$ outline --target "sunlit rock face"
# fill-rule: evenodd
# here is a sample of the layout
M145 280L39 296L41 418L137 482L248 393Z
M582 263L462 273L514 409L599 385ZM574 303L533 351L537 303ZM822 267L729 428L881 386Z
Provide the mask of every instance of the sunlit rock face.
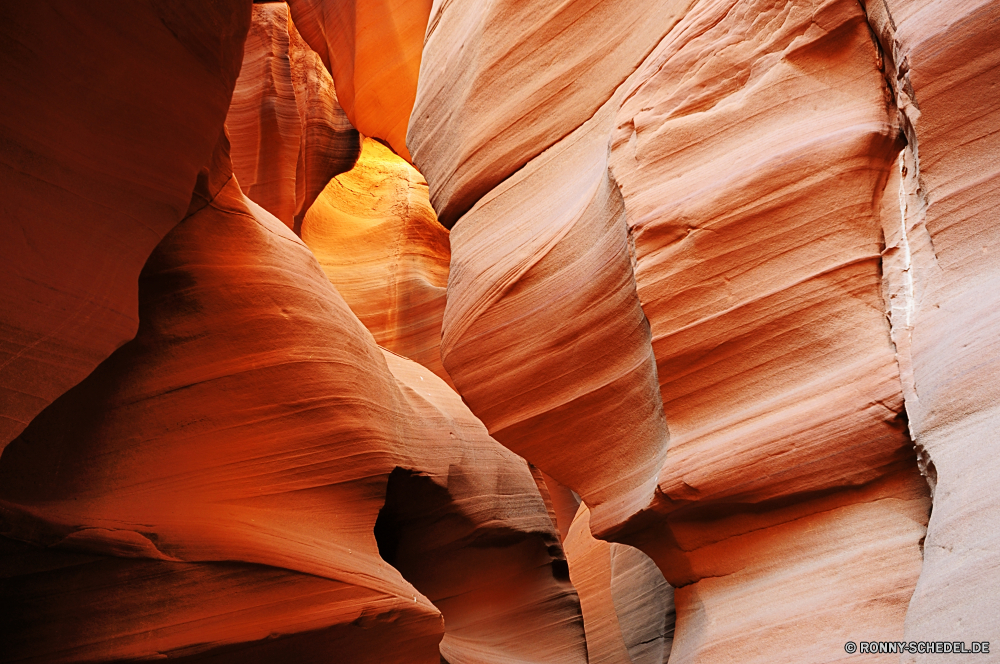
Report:
M422 364L446 381L451 381L441 363L440 342L450 258L449 233L438 222L428 199L426 180L410 164L377 141L365 137L361 155L353 169L331 180L310 209L301 228L301 237L314 253L327 276L379 345Z
M0 30L0 224L0 607L0 662L126 661L528 663L706 664L843 662L846 642L997 640L995 502L998 237L1000 8L983 0L675 0L663 1L296 0L192 7L19 4ZM921 663L934 657L887 652L864 661Z
M30 2L7 6L0 34L0 211L0 449L14 438L46 405L82 379L137 331L136 284L143 263L163 236L185 215L199 171L209 158L219 136L239 69L251 9L249 0L226 0L207 8L196 2L148 3L119 12L106 3L90 3L67 9L62 3Z
M431 9L414 105L406 140L415 161L430 183L432 201L443 223L449 228L484 195L532 159L587 121L692 5L692 0L642 0L625 3L608 0L564 0L554 3L543 0L504 0L489 3L437 0Z
M886 280L892 297L892 321L911 426L933 493L934 507L925 543L923 571L907 615L906 638L984 640L976 634L997 634L997 570L1000 559L1000 536L995 525L996 497L995 488L1000 357L997 335L1000 234L996 223L1000 206L1000 167L995 159L1000 147L1000 101L995 93L1000 77L1000 8L990 2L907 2L893 0L865 3L872 27L877 36L908 144L886 188L883 221L887 242ZM906 656L903 661L930 661L935 655Z
M328 0L293 0L289 3L292 16L305 41L318 53L333 75L340 103L353 125L364 135L384 139L398 155L410 159L406 138L408 122L414 103L424 41L432 0L389 0L373 2L358 0L335 2Z
M141 277L139 335L35 419L0 459L0 501L5 535L34 545L92 553L85 566L61 573L60 557L33 577L24 546L12 550L13 581L3 587L3 602L28 618L29 630L6 624L4 633L28 659L104 660L145 658L163 653L196 659L240 660L248 649L257 660L327 661L331 651L352 653L352 661L378 662L394 656L407 661L506 661L529 645L549 661L586 662L586 648L577 595L566 578L560 541L525 461L495 443L453 390L426 368L381 349L331 285L308 248L281 222L244 196L234 178L223 177L209 204L187 218L156 248ZM63 600L42 602L46 589L65 583L69 588ZM132 608L152 593L157 597L157 613ZM224 141L212 166L228 173ZM552 623L542 636L536 633L541 619Z
M291 20L286 3L254 4L252 25L245 44L243 64L226 121L232 144L233 170L245 194L297 232L308 209L330 178L352 168L360 150L359 137L339 105L332 78L319 56L302 39Z

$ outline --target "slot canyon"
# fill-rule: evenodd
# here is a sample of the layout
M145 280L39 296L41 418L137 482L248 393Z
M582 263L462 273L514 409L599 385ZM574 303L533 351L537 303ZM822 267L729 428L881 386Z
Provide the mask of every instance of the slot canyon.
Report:
M5 4L0 49L0 664L168 661L226 664L771 664L997 662L1000 654L1000 489L988 487L1000 465L1000 2L993 0L138 0L32 0Z

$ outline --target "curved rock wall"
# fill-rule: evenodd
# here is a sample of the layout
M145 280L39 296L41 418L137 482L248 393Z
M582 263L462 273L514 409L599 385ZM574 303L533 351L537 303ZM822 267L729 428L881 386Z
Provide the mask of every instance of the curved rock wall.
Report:
M42 1L8 6L0 33L0 146L0 197L3 201L0 247L0 449L16 436L44 407L81 380L118 347L136 335L136 285L140 269L156 245L186 213L195 181L218 140L240 65L243 42L250 23L250 1L227 0L207 8L196 2L146 3L122 13L115 3L99 2L67 8L64 4Z
M381 662L834 662L850 656L846 641L996 640L994 502L997 237L1000 9L984 0L673 0L669 2L409 0L298 1L197 7L24 4L10 8L0 34L0 221L0 605L15 611L0 627L0 661L324 661ZM896 652L865 657L865 661L901 661Z
M995 256L1000 244L996 221L1000 205L1000 171L995 158L999 148L1000 103L994 91L1000 79L1000 9L992 2L907 2L878 0L864 3L877 36L908 144L885 194L896 204L883 206L883 223L892 251L887 257L886 277L892 297L892 325L899 356L911 429L933 492L934 507L924 547L924 567L907 615L906 638L926 640L984 640L998 629L995 580L1000 551L992 520L997 506L993 486L996 446L998 348L995 331L998 325L995 285L1000 277ZM929 661L934 655L906 656L903 661Z
M361 154L353 169L331 180L310 209L301 227L301 237L313 252L331 282L381 346L422 364L446 381L451 382L441 362L440 343L450 257L449 234L438 222L429 201L425 179L410 164L377 141L365 137Z
M332 177L352 168L360 150L359 137L339 105L331 76L318 55L302 39L291 20L286 3L254 4L252 22L244 50L244 59L227 118L227 127L231 138L233 170L245 194L298 233L307 210Z

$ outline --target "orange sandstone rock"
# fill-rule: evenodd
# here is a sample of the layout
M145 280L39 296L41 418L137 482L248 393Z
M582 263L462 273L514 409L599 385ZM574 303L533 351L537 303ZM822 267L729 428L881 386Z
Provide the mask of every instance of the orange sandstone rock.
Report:
M503 661L529 645L556 662L584 662L587 654L577 598L565 577L561 547L526 463L495 443L452 390L425 368L381 350L328 281L308 249L287 227L241 193L235 178L201 192L207 202L166 237L146 264L140 284L140 332L85 380L37 417L0 459L0 529L10 537L45 546L116 557L73 574L16 579L3 601L23 608L35 627L16 637L19 651L44 658L57 643L68 659L132 659L162 652L236 660L246 648L260 661L275 657L326 662L330 651L356 654L356 661L440 661L439 647L454 660ZM381 557L375 527L388 492L395 526L393 562L442 603L442 612ZM59 600L44 601L53 584L66 584L69 602L96 609L76 617L89 637L54 637L74 613ZM162 597L162 613L132 607L153 592ZM213 161L216 174L228 172L223 140ZM399 475L416 478L414 485L392 481ZM537 635L540 619L554 623Z
M636 295L621 196L607 172L607 138L611 114L607 111L535 160L480 201L451 231L452 260L441 348L443 363L466 402L499 442L523 456L560 483L575 490L591 508L593 520L611 527L648 505L668 442L647 324Z
M8 6L0 32L0 198L3 202L0 249L0 449L14 438L47 404L81 380L137 330L136 281L144 262L158 242L185 215L199 171L208 160L220 133L240 65L241 50L250 20L250 1L228 0L207 7L195 2L142 4L124 11L115 3L100 2L77 5L39 1Z
M656 565L642 552L632 547L594 539L589 532L589 511L584 504L577 513L565 542L571 578L579 594L586 630L590 664L621 662L625 664L664 664L670 655L674 621L673 592Z
M406 139L407 127L416 92L425 32L432 0L390 0L375 2L316 0L293 0L289 3L292 16L303 37L322 58L333 76L340 104L353 125L364 135L384 139L398 155L410 160Z
M427 629L421 614L396 615L389 621L368 617L386 608L383 596L359 586L274 567L234 562L190 563L93 555L46 548L0 538L0 596L11 617L0 624L0 640L5 645L0 662L130 661L166 658L176 661L266 664L277 661L328 661L332 651L345 661L376 664L400 658L410 661L436 661L440 633Z
M445 621L445 636L441 643L441 657L450 663L524 661L580 664L589 661L579 600L569 580L560 542L525 461L494 442L452 389L421 365L386 352L387 362L413 412L411 429L406 436L406 448L413 458L412 466L398 466L389 477L386 501L375 527L382 555L441 610Z
M443 223L449 228L484 195L531 160L588 120L672 27L693 2L689 0L646 0L623 3L612 0L564 0L560 2L509 0L485 3L468 0L433 3L407 141L414 161L431 183L431 200Z
M1000 204L1000 169L995 158L1000 150L1000 100L995 92L1000 81L1000 14L996 3L881 0L865 2L871 24L878 37L887 74L908 143L886 192L882 218L887 240L886 278L891 298L891 318L911 427L933 495L934 506L925 543L923 569L906 618L906 639L983 641L1000 628L997 605L1000 541L994 524L997 502L995 487L1000 359L998 299L1000 235L996 222ZM930 662L936 655L904 655L902 662Z
M698 2L592 118L480 199L452 230L453 259L442 346L443 361L463 397L496 438L581 495L592 511L591 528L597 535L635 544L651 555L672 584L683 588L718 575L700 594L678 592L677 651L682 661L724 661L715 640L696 636L717 633L739 660L802 661L802 651L756 651L751 595L729 604L722 598L741 567L718 563L675 524L684 522L714 542L739 537L717 521L744 512L784 523L781 510L795 506L800 517L843 508L851 516L871 492L883 491L870 514L848 526L816 516L815 529L858 528L876 521L889 536L859 557L845 538L813 549L809 564L835 569L849 559L851 577L882 580L852 596L837 595L828 613L802 621L814 634L808 657L841 658L853 601L871 605L872 640L901 635L904 599L912 592L927 506L906 432L900 381L881 295L880 199L901 143L862 8L853 2L755 3ZM601 354L607 348L635 372L644 343L651 343L656 362L629 389L657 381L662 402L623 396L625 382L602 394L597 388L616 364ZM625 316L601 310L621 288L599 282L618 274L633 283L652 331L650 342L613 329ZM763 588L807 564L791 543L802 535L791 526L776 532L774 556L759 548L762 567L745 578ZM604 246L622 246L623 263L605 256L591 272L586 259ZM622 234L620 244L576 240L595 227ZM787 594L774 594L774 616L792 616L800 609ZM451 184L414 151L433 188ZM622 397L612 413L603 410L609 393ZM672 432L661 466L666 439L660 404ZM782 623L774 620L768 639L777 639Z
M353 169L331 180L305 218L301 233L303 240L312 250L329 279L381 346L421 363L446 381L451 382L440 360L440 341L450 254L448 231L438 223L428 200L426 181L414 168L376 140L364 138L362 155Z
M301 38L291 21L285 3L254 4L252 26L245 46L243 67L236 84L227 120L227 126L232 143L233 171L247 196L297 231L305 214L318 194L332 177L351 168L359 151L358 136L338 103L332 80L319 57Z

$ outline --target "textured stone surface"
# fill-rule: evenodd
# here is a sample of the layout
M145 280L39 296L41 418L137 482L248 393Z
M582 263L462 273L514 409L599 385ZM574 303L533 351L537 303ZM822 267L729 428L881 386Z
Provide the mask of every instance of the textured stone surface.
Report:
M485 3L473 0L435 1L431 10L415 102L407 139L414 161L431 183L431 199L443 223L450 228L481 197L533 158L588 120L678 20L692 0L647 0L625 3L608 0L562 0L558 2L507 0Z
M385 139L396 153L410 160L406 139L407 127L416 92L425 32L432 0L381 0L373 2L318 0L293 0L289 3L292 16L303 37L322 58L333 75L340 103L353 125L364 135Z
M299 35L291 21L286 3L254 4L252 25L245 45L243 66L237 81L227 119L227 127L232 144L233 168L244 194L297 231L307 210L332 177L351 168L360 152L359 138L338 103L332 79L320 58Z
M76 619L112 622L93 629L97 643L64 642L96 659L146 656L152 650L224 650L232 642L250 646L257 657L279 656L326 662L329 648L352 647L374 662L389 652L406 653L405 660L437 662L442 627L456 634L442 644L461 661L478 652L479 661L503 661L506 650L522 648L540 621L520 604L535 604L552 623L533 647L550 653L551 661L584 662L584 636L575 592L560 574L565 565L555 532L526 463L497 445L452 390L427 370L404 358L385 355L326 279L310 251L280 221L247 199L231 177L209 204L182 222L159 246L144 269L140 285L140 332L82 383L47 408L0 458L0 514L4 534L35 544L148 561L203 563L234 561L259 565L233 588L232 572L214 565L175 567L110 562L90 582L112 590L77 588L81 604L98 603L119 584L129 586L128 574L153 574L166 597L163 613L131 615L128 601ZM403 536L397 562L403 570L412 559L417 585L442 595L442 613L380 556L374 527L395 470L422 478L417 487L396 487L395 499L412 508L421 505L420 489L431 488L428 509L399 515L399 527L415 529L416 543ZM67 608L58 602L39 608L41 589L28 580L9 589L38 621L68 621ZM220 600L200 606L180 633L172 627L196 596L233 593L235 607ZM286 601L284 614L247 615L248 624L228 614L242 605ZM287 637L261 650L256 642L273 632ZM423 555L437 562L459 558L435 569L420 564ZM149 640L129 638L139 620ZM475 544L468 553L456 551L465 536ZM484 612L494 619L485 628L473 619ZM225 173L224 143L214 164ZM319 593L326 608L318 615L312 609ZM420 540L431 527L437 534L429 543ZM504 559L504 576L491 561Z
M465 400L498 441L530 461L560 483L575 490L591 508L593 519L612 526L648 504L667 442L647 324L635 292L621 196L607 172L607 132L611 115L606 111L484 197L451 231L452 258L441 348L443 363Z
M665 664L670 654L674 620L673 591L653 561L640 551L632 547L594 539L589 532L589 510L583 505L573 522L565 541L571 578L579 594L586 630L590 663Z
M97 364L136 333L136 280L144 262L158 242L185 215L199 171L208 160L219 136L240 65L242 45L250 20L249 0L228 0L208 8L197 2L145 3L123 13L117 3L102 1L67 7L63 3L33 2L7 6L0 34L0 198L3 202L0 244L0 448L14 438L47 404L84 378Z
M860 657L869 662L899 662L899 655L846 655L844 648L846 641L899 641L904 638L903 619L921 567L919 543L925 531L928 505L924 480L911 466L868 485L756 513L753 509L686 521L681 515L669 520L670 535L685 552L683 558L672 557L668 567L687 579L674 578L677 620L670 663L710 662L724 664L743 662L841 662Z
M0 626L0 640L5 645L0 662L134 661L167 658L174 661L268 663L278 661L327 661L331 650L350 662L376 663L394 660L438 662L439 630L428 630L422 615L414 612L388 621L373 620L367 616L384 609L385 597L363 587L274 567L231 562L191 563L91 555L44 548L0 537L0 594L9 617Z
M983 0L725 0L509 2L296 0L256 5L239 80L240 47L252 13L245 3L196 7L12 6L0 34L0 221L0 411L4 449L0 461L0 604L14 616L0 624L0 662L183 659L194 661L319 661L534 662L809 663L845 661L845 641L996 640L998 531L994 523L998 273L1000 8ZM231 178L225 108L239 177Z
M306 216L301 231L302 238L316 256L329 279L381 346L423 364L446 381L451 381L441 363L440 341L450 257L449 234L438 222L428 200L426 181L414 168L376 140L365 138L361 155L354 168L330 181Z
M635 544L650 554L677 591L677 659L718 662L727 648L736 661L833 661L842 657L856 601L871 607L866 619L875 640L901 636L905 604L913 590L928 506L906 430L900 379L882 297L881 248L883 194L902 144L864 12L855 2L706 2L697 2L592 118L480 199L452 228L452 265L442 347L444 363L465 400L497 438L582 497L592 509L591 531ZM795 526L771 531L757 567L721 564L679 524L731 551L744 530L726 531L725 519L750 514L766 523L782 523L788 508L820 530L888 534L857 556L858 542L838 536L804 556L791 544L804 536ZM816 634L807 649L761 650L754 645L763 637L778 642L783 622L804 611L780 577L823 568L877 583L853 595L831 595L829 606L805 621ZM637 353L650 342L657 362L643 380L657 380L662 403L643 412L641 398L625 398L615 411L630 423L623 426L596 407L602 355L584 345L588 338L601 338L600 349ZM622 314L597 314L615 291L585 269L601 241L573 242L593 226L620 233L623 262L603 258L599 275L623 274L634 285L652 333L648 343L613 330ZM757 619L754 587L771 588L771 627ZM414 152L434 191L446 180ZM663 427L662 404L671 439L661 464L666 438L645 433ZM826 520L821 514L838 508L853 519ZM747 591L726 600L730 583ZM864 491L887 494L872 501Z
M886 276L892 300L893 336L899 350L907 412L925 472L933 486L934 507L924 549L924 567L907 616L906 638L923 640L986 640L1000 632L996 599L1000 536L995 524L997 504L995 487L998 413L1000 354L996 331L1000 323L997 302L1000 195L1000 169L995 158L1000 148L1000 99L995 92L1000 81L1000 11L995 2L867 1L868 16L879 40L908 144L884 197L894 202L883 206L883 221L888 245ZM903 661L931 661L936 655L906 656Z

